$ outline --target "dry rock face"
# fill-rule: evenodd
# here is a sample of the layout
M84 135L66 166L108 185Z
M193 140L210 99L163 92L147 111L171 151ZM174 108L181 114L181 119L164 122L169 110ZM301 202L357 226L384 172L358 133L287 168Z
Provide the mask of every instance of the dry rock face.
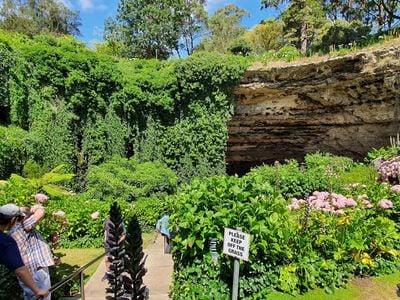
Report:
M243 174L253 166L291 158L302 159L305 154L318 151L361 158L371 149L388 145L390 136L400 133L400 45L310 63L293 64L277 67L268 67L257 63L247 70L240 84L235 90L235 113L229 124L229 134L227 154L228 172Z

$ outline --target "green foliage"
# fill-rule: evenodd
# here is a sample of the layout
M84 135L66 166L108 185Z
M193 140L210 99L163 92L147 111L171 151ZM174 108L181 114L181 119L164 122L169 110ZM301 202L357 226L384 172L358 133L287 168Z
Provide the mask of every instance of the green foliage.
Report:
M118 35L123 44L121 51L122 57L135 58L151 58L168 59L173 50L177 50L180 36L184 18L186 16L184 2L180 0L147 1L139 0L120 0L117 11L116 22L108 22L108 33L105 37Z
M252 51L252 47L250 43L246 40L242 38L242 39L235 40L232 42L231 43L228 49L231 53L237 55L248 56Z
M162 215L165 210L165 205L164 199L160 199L155 197L149 198L140 198L132 204L132 210L133 210L132 214L138 216L139 221L141 228L145 231L150 231L154 230L156 222L157 222L158 218Z
M288 62L292 61L301 57L301 53L300 52L296 47L288 45L281 48L277 51L270 51L262 55L261 60L266 63L270 61L283 60Z
M253 170L245 177L214 177L200 181L196 180L184 188L169 202L174 211L171 217L171 228L175 233L173 251L176 269L174 276L173 299L201 298L199 292L203 287L202 279L207 271L212 274L210 286L220 300L230 296L223 288L230 285L231 264L228 256L220 255L217 262L210 257L209 242L212 237L218 239L217 252L221 253L224 227L239 228L251 235L250 254L249 261L241 263L240 297L244 299L263 299L274 290L295 295L317 287L322 287L330 294L335 288L344 286L353 275L363 276L381 274L394 271L399 261L399 248L400 234L397 226L400 194L387 184L373 183L369 177L370 168L352 164L350 159L317 153L306 157L304 168L294 161L272 167L266 166ZM336 214L313 208L310 202L319 197L317 192L299 207L290 206L292 211L287 210L288 202L282 199L272 186L286 196L309 195L308 189L338 188L357 201L356 206L343 208L341 213ZM390 210L381 207L381 199L390 199L394 205ZM363 179L362 183L348 185L347 182L356 178Z
M53 34L73 34L78 35L80 25L78 12L72 11L61 2L53 0L19 1L5 0L1 2L0 11L0 28L3 29L10 30L31 35L49 32Z
M114 155L131 156L135 153L141 162L158 160L177 172L181 181L189 181L194 175L204 176L224 173L224 162L227 134L227 121L232 110L232 90L248 65L247 61L237 56L225 56L209 53L194 55L186 59L163 62L156 60L122 60L118 63L109 57L85 49L83 45L72 38L41 35L30 38L22 35L0 32L1 52L4 57L3 64L5 88L1 90L1 122L15 124L29 131L29 139L25 140L23 147L27 152L27 157L49 169L59 164L65 164L67 169L76 173L77 189L84 189L88 169L106 161ZM8 172L21 170L17 168Z
M304 159L306 167L309 169L314 169L325 170L330 167L330 172L337 174L342 173L349 170L353 166L353 162L351 158L347 157L339 156L335 156L331 154L327 153L317 153L311 154L307 154Z
M47 206L49 211L54 212L60 211L64 212L68 225L61 236L60 245L65 248L84 247L102 247L104 236L103 231L104 225L104 221L108 216L108 212L111 202L112 201L103 201L92 199L88 200L78 194L77 196L54 200L50 200ZM96 212L98 212L98 217L94 218L91 215Z
M211 257L209 262L205 263L199 260L195 260L192 265L179 271L174 273L172 295L172 299L177 300L193 299L206 300L211 299L226 300L230 299L230 291L229 284L220 281L219 277L221 271L219 265L211 262ZM202 274L207 274L207 276L202 276Z
M293 0L295 1L290 1L290 3L282 14L282 19L285 25L284 26L285 36L289 43L295 44L300 51L304 54L308 51L311 44L317 33L319 28L326 22L326 18L321 1L317 0L301 0L303 1Z
M36 162L44 166L48 169L51 169L63 163L70 172L74 169L75 150L74 147L74 139L71 128L73 120L73 116L67 109L64 103L54 103L52 107L46 106L39 108L34 108L35 114L30 129L30 141L27 147L31 157Z
M355 21L349 22L342 20L335 21L337 22L327 23L322 29L322 31L319 36L320 41L315 48L323 50L325 52L334 49L339 49L343 47L347 47L358 44L362 42L363 38L367 36L370 31L370 27L366 26L359 21Z
M22 291L19 285L17 278L13 272L9 270L4 266L0 264L0 298L5 299L9 299L22 300L23 296Z
M245 28L240 24L243 17L250 15L247 11L233 4L229 4L224 7L217 9L212 17L211 16L207 22L207 28L211 35L202 39L198 48L205 51L210 52L214 51L220 53L227 53L230 44L234 41L240 39L245 32Z
M370 151L367 154L365 158L365 162L370 163L374 161L374 160L378 158L382 158L385 160L389 160L397 156L399 152L400 149L397 147L387 146L389 147L384 147L376 149L374 148Z
M3 183L0 187L0 203L16 202L22 205L33 199L35 194L39 192L44 192L53 198L59 198L71 195L71 192L66 189L62 184L69 182L74 176L75 174L65 173L63 169L64 165L60 165L49 172L39 175L39 177L25 178L16 174L12 174L8 180L3 182Z
M361 164L357 164L349 169L348 171L340 174L338 178L339 181L344 184L352 184L356 183L367 184L371 184L375 181L378 176L377 172L374 167L370 166L366 166Z
M21 172L24 165L27 159L26 139L28 141L28 133L22 129L14 126L4 127L6 126L0 126L0 179L5 179L9 177L13 173L17 173Z
M92 198L101 199L111 198L116 199L120 198L125 200L132 201L140 197L147 197L156 193L171 193L175 191L177 186L177 179L175 174L169 169L157 162L149 162L139 163L134 157L130 160L116 156L110 160L98 166L93 166L89 171L87 179L87 196Z

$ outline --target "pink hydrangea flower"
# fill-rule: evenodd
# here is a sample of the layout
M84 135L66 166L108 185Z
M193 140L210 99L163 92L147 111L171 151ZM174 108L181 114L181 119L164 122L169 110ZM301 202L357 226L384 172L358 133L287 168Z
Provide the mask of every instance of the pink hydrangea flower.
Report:
M396 193L400 193L400 185L394 185L391 189L392 191Z
M58 211L53 213L53 216L60 217L61 217L65 216L65 212L61 210Z
M363 200L363 206L367 208L372 208L373 206L371 202L367 200Z
M39 193L35 195L35 199L41 203L44 203L48 202L49 197L47 195L40 193Z
M393 203L389 200L387 199L383 199L378 202L378 206L384 209L388 209L393 207Z
M94 220L98 218L99 214L99 212L97 211L91 214L91 218Z

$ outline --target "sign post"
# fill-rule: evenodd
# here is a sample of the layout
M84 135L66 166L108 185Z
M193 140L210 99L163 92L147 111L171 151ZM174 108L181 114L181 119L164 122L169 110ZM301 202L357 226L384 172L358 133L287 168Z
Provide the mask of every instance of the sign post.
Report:
M234 261L233 284L232 289L232 300L238 300L239 273L239 259L248 261L249 250L250 240L250 235L241 231L239 227L237 230L228 228L224 228L224 238L223 253L224 253L235 258Z

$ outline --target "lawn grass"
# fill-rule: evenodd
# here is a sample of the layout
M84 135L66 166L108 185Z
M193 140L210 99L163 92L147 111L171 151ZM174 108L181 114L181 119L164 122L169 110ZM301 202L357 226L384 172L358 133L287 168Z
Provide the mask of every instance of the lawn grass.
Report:
M104 248L87 248L81 249L77 248L69 249L60 248L60 249L55 250L55 254L61 256L62 265L58 267L61 269L61 273L67 275L71 273L72 267L81 267L100 255L104 252ZM85 283L89 280L94 273L98 267L102 259L100 259L93 264L84 271L84 279ZM147 247L154 236L154 233L150 232L151 233L142 233L143 245L143 249L148 248Z
M275 292L269 295L265 300L344 300L396 300L400 298L396 294L396 285L400 283L400 271L393 273L393 274L361 279L354 279L347 288L336 289L333 295L326 294L323 289L317 289L309 292L303 295L291 296L291 295Z
M99 256L104 252L104 248L89 248L81 249L76 248L72 249L57 249L55 252L56 256L61 255L61 260L62 264L58 267L70 270L70 267L81 267L83 266L95 258ZM96 270L102 260L100 259L87 268L84 272L84 279L85 283L87 282Z

